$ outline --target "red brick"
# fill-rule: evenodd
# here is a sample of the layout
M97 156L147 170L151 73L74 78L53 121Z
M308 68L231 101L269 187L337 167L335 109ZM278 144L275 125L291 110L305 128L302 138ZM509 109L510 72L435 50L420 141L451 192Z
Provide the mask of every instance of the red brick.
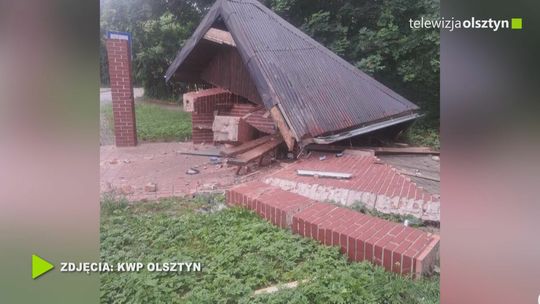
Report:
M397 252L393 252L392 255L392 272L399 273L401 273L402 260L402 256L401 254Z
M356 239L352 236L349 235L348 238L348 244L347 255L350 261L354 261L356 258Z
M401 274L405 274L405 275L413 273L412 272L412 257L406 255L402 255L402 265Z
M390 271L398 273L420 275L434 264L435 249L439 241L438 237L426 233L422 231L355 212L349 209L312 201L307 198L258 182L251 182L233 189L227 196L227 200L234 199L235 190L243 194L248 199L246 205L250 205L249 201L257 201L255 208L258 214L279 226L286 227L286 217L292 218L291 229L295 233L316 239L320 242L328 245L339 246L341 251L352 261L370 260ZM257 196L257 200L250 199Z
M393 251L397 246L398 245L393 243L389 243L384 247L383 256L383 264L384 268L388 271L392 271L393 255Z
M374 260L375 264L383 266L383 258L384 250L385 246L389 243L392 238L391 236L386 235L376 242L374 244Z
M326 228L325 231L325 244L331 246L333 244L333 240L332 239L333 233L331 229L330 228Z
M356 253L355 260L357 261L361 261L365 260L365 245L364 240L360 239L357 239L356 242Z
M324 244L325 242L325 233L326 229L322 228L323 229L318 229L318 235L317 240L322 243Z

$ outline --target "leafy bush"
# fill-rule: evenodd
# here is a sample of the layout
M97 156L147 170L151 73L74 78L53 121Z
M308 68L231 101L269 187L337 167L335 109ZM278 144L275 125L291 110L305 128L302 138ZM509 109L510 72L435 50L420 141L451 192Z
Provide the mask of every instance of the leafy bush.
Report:
M144 271L137 273L105 273L101 275L101 302L106 303L438 303L439 281L437 277L429 279L413 280L386 272L383 268L366 263L348 263L338 249L321 245L312 240L300 237L270 224L251 212L235 208L214 212L202 212L221 202L222 198L215 199L210 197L196 200L181 200L171 199L148 203L122 204L111 212L111 208L104 209L101 218L101 254L103 262L165 262L169 261L202 263L204 271L195 273L152 273ZM308 280L295 289L280 291L272 294L253 296L254 290L276 284L295 281Z
M426 123L423 119L414 124L402 135L402 139L412 145L417 146L425 146L430 147L435 150L440 150L440 136L438 126L432 125L435 123Z

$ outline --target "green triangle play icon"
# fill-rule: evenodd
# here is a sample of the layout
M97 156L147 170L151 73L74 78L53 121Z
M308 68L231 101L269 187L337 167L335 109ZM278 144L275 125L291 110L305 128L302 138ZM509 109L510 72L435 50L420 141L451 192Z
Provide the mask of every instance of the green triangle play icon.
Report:
M54 268L54 265L34 254L33 256L32 254L32 278L35 279L40 276Z

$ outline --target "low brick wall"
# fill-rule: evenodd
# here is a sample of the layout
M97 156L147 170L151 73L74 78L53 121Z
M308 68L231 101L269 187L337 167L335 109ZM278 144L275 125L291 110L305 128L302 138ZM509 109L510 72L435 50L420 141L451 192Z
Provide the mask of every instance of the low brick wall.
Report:
M389 271L406 275L411 274L417 277L431 271L436 259L439 242L439 236L425 232L396 223L365 215L349 209L330 204L322 203L294 193L282 190L276 187L256 181L235 187L227 191L226 196L227 203L231 205L238 205L252 210L275 225L283 228L287 228L300 235L318 240L322 244L340 247L342 252L352 261L362 261L366 260L383 267Z

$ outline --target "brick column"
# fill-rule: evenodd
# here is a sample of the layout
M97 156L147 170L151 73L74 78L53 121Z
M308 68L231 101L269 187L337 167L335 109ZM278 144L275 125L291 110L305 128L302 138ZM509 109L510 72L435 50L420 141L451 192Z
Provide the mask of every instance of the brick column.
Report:
M109 39L106 42L108 56L109 72L112 97L115 137L116 147L137 146L137 141L133 89L131 70L131 62L129 46L127 40Z

